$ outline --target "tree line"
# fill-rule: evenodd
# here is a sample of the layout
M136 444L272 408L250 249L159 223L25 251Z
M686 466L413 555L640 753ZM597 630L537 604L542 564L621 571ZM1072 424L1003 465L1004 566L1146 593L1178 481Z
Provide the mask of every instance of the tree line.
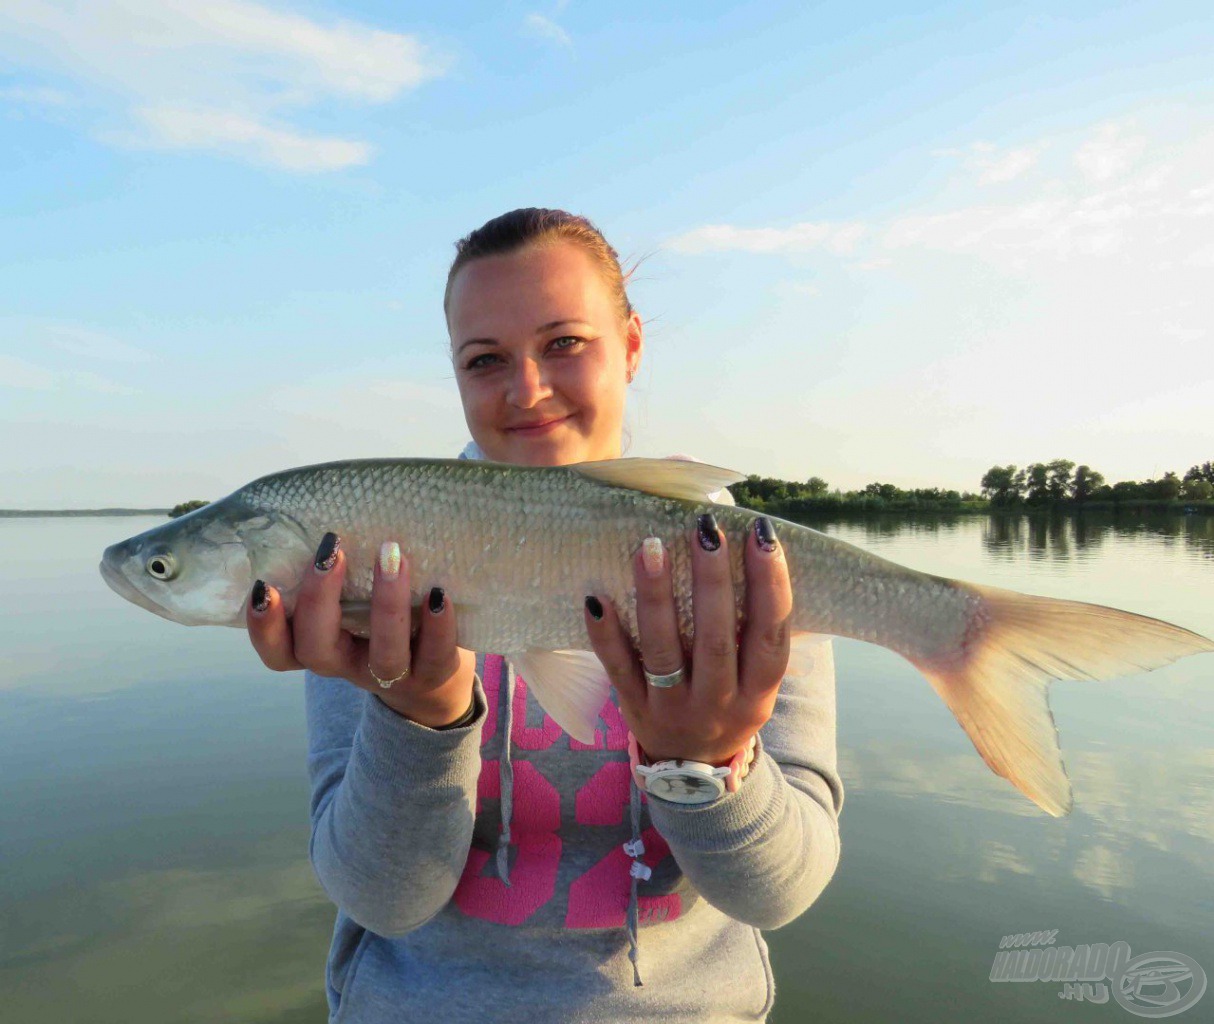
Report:
M1014 465L994 466L982 477L979 492L935 488L903 489L888 483L874 482L855 490L832 489L827 481L815 475L803 483L753 475L729 488L739 505L789 518L843 508L860 511L983 511L993 508L1031 508L1076 507L1099 503L1115 506L1125 502L1214 502L1214 461L1192 466L1182 477L1172 471L1157 479L1108 483L1103 475L1089 466L1060 459L1045 463L1033 463L1023 468Z
M982 493L994 507L1073 505L1081 505L1093 502L1158 501L1166 502L1181 501L1205 502L1214 498L1214 461L1190 467L1183 477L1174 472L1167 472L1161 478L1142 481L1120 481L1109 485L1103 475L1085 464L1077 466L1069 460L1059 459L1048 463L1033 463L1022 469L1014 465L993 466L981 479Z

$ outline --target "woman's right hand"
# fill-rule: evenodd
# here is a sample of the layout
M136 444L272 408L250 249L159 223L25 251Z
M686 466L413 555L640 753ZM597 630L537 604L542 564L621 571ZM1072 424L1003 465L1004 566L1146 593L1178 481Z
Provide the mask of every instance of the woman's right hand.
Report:
M436 729L459 721L472 707L475 653L457 647L454 609L441 588L432 588L421 609L417 632L413 638L409 567L394 544L384 544L376 564L371 600L369 640L356 637L341 628L340 596L346 569L345 555L335 534L325 534L312 567L305 573L292 619L287 618L280 594L273 586L255 586L246 617L251 643L267 667L278 672L306 668L323 677L342 677L377 696L388 707L412 721ZM374 677L395 681L386 689Z

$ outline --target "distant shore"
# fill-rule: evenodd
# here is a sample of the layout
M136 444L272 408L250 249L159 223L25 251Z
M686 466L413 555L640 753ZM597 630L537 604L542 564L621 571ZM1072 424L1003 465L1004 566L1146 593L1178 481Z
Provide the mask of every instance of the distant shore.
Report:
M169 508L101 508L99 509L37 510L14 510L0 509L0 518L82 517L104 517L153 515L168 516Z

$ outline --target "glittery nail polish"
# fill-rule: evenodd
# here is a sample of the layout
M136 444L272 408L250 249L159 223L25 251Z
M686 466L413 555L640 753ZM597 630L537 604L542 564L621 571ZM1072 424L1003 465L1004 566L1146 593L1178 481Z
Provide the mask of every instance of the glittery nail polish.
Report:
M315 568L322 573L331 570L336 561L338 551L340 547L340 540L337 534L332 532L326 532L323 537L317 550L314 562Z
M386 542L381 545L379 556L379 564L381 576L386 579L395 579L399 576L401 565L401 552L398 542Z
M443 610L445 601L445 594L443 588L437 586L432 588L429 594L428 605L430 612L436 615L440 614Z
M585 607L592 618L596 621L601 621L604 614L604 610L600 601L597 597L590 595L585 598Z
M714 516L710 513L704 513L697 518L697 533L699 542L702 549L709 552L717 551L721 545L719 529Z
M774 526L771 520L765 516L760 516L754 522L754 532L757 544L765 552L770 553L776 551L777 541Z
M663 547L661 539L657 537L647 537L642 544L642 561L646 574L652 578L661 576L663 569Z
M263 580L259 579L255 581L251 592L250 601L253 610L257 613L261 613L265 612L269 605L269 594L267 586Z

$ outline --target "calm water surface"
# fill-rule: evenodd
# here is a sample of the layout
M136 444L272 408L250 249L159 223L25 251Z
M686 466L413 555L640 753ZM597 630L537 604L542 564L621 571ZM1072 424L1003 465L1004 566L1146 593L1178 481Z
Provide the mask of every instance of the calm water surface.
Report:
M0 1021L120 1024L231 1021L266 1024L325 1020L322 973L334 913L309 868L303 710L297 678L263 672L238 631L180 628L128 605L106 590L94 568L104 545L153 525L156 519L0 519L0 622ZM847 791L841 868L823 898L796 923L770 936L779 988L774 1022L1107 1021L1136 1019L1120 1007L1059 1001L1059 984L993 984L987 974L1004 934L1057 928L1059 944L1127 941L1135 953L1176 949L1214 971L1214 655L1200 656L1148 675L1108 683L1057 683L1051 695L1077 803L1068 820L1050 819L987 770L947 710L915 670L883 649L841 640L837 646L840 757ZM1045 594L1118 605L1214 635L1214 518L1144 520L889 520L823 525L827 532L919 569ZM1214 992L1176 1020L1214 1020Z

